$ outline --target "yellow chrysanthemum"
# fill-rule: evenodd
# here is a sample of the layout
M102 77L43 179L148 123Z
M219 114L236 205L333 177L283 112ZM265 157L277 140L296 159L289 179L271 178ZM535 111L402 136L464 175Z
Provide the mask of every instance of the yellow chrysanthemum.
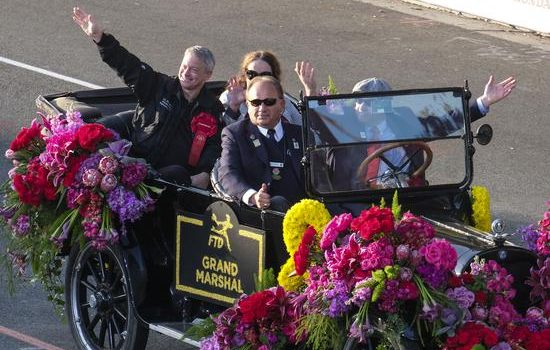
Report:
M491 228L491 223L490 200L490 196L489 192L487 188L482 186L472 186L471 192L472 210L472 215L474 226L480 230L487 232L490 232Z
M308 277L308 272L301 276L296 275L288 276L295 271L295 265L293 257L290 257L283 266L282 266L277 279L279 285L283 287L287 291L298 291L305 285L305 281Z
M331 218L330 214L324 205L318 201L310 199L304 199L291 207L287 212L283 221L283 238L288 252L291 257L298 248L305 230L310 224L320 236L324 228Z

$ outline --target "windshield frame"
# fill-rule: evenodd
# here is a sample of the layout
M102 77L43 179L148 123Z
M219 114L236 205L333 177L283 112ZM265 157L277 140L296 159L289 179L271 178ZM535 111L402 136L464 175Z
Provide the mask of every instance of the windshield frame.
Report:
M442 88L414 89L359 93L318 96L304 96L303 101L303 127L305 182L306 191L309 196L326 202L349 201L361 200L365 198L378 198L389 195L398 190L400 197L439 195L439 193L462 192L468 189L472 182L473 168L472 156L474 151L473 144L473 135L471 131L471 121L469 111L469 101L470 93L468 89L463 87L444 87ZM441 93L450 92L455 96L461 98L464 118L464 131L456 135L440 137L433 136L427 137L405 138L396 140L375 142L382 144L403 141L424 141L424 142L449 139L463 139L464 151L464 163L465 175L463 180L458 183L432 185L421 187L394 188L388 189L372 189L329 192L319 192L314 186L312 170L310 166L311 154L315 150L332 147L341 147L345 145L367 145L373 143L372 141L319 145L315 145L311 140L313 134L310 131L311 111L309 107L311 101L317 101L321 104L331 100L336 100L398 96Z

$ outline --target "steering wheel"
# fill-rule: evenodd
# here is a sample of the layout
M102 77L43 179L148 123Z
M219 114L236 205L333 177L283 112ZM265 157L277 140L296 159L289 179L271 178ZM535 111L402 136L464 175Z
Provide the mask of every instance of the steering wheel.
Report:
M404 187L399 178L398 175L407 173L403 169L410 163L412 163L413 158L419 152L417 151L407 157L405 161L398 166L393 164L383 156L384 153L392 149L408 146L414 146L426 154L423 164L411 174L406 174L411 178L424 178L425 171L431 163L433 158L433 153L429 146L425 142L419 141L405 141L401 142L391 143L381 147L367 157L359 166L357 172L357 177L363 181L369 188L378 188L378 186L374 180L380 177L378 175L372 178L366 178L367 170L369 165L374 159L379 158L387 164L390 172L389 175L390 176L397 181L398 187Z

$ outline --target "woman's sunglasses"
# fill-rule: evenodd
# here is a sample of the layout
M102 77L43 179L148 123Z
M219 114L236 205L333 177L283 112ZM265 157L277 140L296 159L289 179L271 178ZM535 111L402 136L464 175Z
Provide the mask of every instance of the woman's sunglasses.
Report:
M253 70L246 70L245 73L246 77L250 80L258 76L273 76L272 72L267 71L265 72L260 72L260 73Z
M267 106L273 106L277 102L277 98L268 98L264 99L257 99L249 100L249 103L254 107L259 107L262 103L266 105Z

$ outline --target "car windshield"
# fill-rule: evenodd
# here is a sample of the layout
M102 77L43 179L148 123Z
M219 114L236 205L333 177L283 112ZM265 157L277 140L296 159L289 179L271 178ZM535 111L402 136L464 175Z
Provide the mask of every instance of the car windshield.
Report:
M466 184L469 171L466 140L467 135L464 92L462 88L415 90L310 97L305 100L305 121L308 131L305 136L308 160L306 168L309 190L312 195L342 194L349 192L385 190L399 188L424 188L438 186L461 186Z

